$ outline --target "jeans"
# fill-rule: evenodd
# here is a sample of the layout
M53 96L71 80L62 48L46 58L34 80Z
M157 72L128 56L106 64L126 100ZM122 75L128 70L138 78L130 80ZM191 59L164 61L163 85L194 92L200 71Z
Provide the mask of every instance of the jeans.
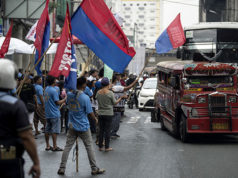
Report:
M120 127L121 113L122 112L114 112L114 115L112 121L112 125L111 134L113 137L116 133L117 134L118 131Z
M68 159L69 153L73 146L78 136L79 137L80 137L83 142L86 149L89 161L92 171L94 171L98 169L97 165L96 164L95 154L93 150L92 142L92 138L91 133L89 128L88 131L84 132L80 132L73 129L72 125L70 125L68 130L66 143L62 156L61 161L60 168L66 168L66 164Z
M107 149L109 148L110 140L111 126L112 120L112 116L99 115L99 125L100 129L99 134L99 148L102 148L103 146L103 142L105 136L105 148Z

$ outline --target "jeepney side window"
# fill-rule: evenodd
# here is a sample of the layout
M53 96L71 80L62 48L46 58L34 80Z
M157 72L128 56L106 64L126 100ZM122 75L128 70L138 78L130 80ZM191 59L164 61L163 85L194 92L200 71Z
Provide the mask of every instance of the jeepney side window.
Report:
M159 72L159 82L160 84L164 84L165 85L166 78L166 74L162 72Z

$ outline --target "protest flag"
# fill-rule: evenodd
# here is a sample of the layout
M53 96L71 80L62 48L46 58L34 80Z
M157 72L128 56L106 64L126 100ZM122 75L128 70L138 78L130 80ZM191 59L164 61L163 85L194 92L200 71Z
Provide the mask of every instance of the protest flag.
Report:
M58 76L62 75L66 77L66 82L65 87L68 88L72 89L76 89L77 71L77 67L75 53L74 47L72 42L71 25L70 15L68 6L67 4L67 9L63 28L58 47L56 53L54 61L51 69L49 73L49 75L51 75L55 77L60 77Z
M168 27L168 28L164 30L164 32L160 35L155 44L156 49L157 53L161 54L164 53L168 52L173 49L176 48L177 48L185 43L186 39L185 38L184 32L182 27L180 18L180 14L177 15L177 16Z
M48 8L49 0L47 0L46 3L45 7L38 22L36 27L35 40L34 44L36 49L35 60L35 65L37 62L41 57L44 53L48 47L49 46L50 32L50 24ZM35 71L36 69L38 75L42 75L41 66L43 59L43 57L41 60L35 68Z
M0 58L4 58L6 54L8 51L11 38L12 30L13 26L13 22L11 20L11 25L9 29L2 45L0 51Z
M85 44L106 64L115 71L122 73L136 53L133 47L129 47L129 42L126 36L120 26L111 12L103 0L84 0L73 15L71 19L72 30L72 34L78 38Z

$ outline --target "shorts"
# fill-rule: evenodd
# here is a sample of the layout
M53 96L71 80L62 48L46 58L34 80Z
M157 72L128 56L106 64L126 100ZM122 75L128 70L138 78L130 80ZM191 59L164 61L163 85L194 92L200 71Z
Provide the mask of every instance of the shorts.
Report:
M61 121L59 118L47 118L46 120L46 124L45 133L51 133L58 134L60 133Z
M46 120L45 122L45 111L43 107L41 106L43 105L38 105L38 106L35 111L34 116L34 121L33 119L34 123L38 124L39 122L39 121L43 124L45 124Z

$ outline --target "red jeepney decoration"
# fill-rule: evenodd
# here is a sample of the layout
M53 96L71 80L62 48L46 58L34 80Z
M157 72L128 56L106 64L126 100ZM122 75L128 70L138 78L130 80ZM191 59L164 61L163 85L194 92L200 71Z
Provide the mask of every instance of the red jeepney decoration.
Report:
M184 69L185 71L188 75L197 74L206 74L210 75L215 74L231 74L235 73L236 69L236 67L231 64L225 64L223 63L219 64L215 64L211 63L207 64L200 63L198 64L189 64L185 65Z

